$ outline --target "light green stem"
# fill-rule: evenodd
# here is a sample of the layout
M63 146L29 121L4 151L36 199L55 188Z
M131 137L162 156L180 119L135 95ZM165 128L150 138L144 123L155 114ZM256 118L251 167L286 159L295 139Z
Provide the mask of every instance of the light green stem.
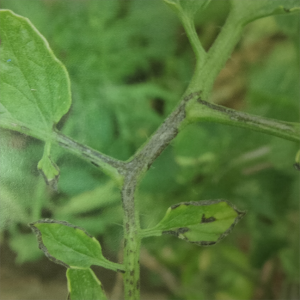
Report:
M207 54L202 46L202 45L198 37L193 20L190 17L183 13L180 13L180 18L189 40L194 52L197 62L198 65L202 65L204 62L206 58Z
M234 48L240 39L242 35L243 26L239 22L235 15L232 13L230 13L220 33L207 53L206 58L204 63L200 62L197 63L193 77L185 94L186 95L196 92L201 91L201 99L208 99L213 87L214 82L220 71L224 66L231 54Z

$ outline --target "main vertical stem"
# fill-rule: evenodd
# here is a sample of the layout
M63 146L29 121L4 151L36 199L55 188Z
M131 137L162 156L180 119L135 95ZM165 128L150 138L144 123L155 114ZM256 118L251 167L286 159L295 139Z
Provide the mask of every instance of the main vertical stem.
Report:
M139 263L140 249L140 245L141 241L138 233L140 228L139 223L139 219L137 210L135 206L134 196L136 185L136 180L130 176L126 176L124 184L122 191L122 198L124 214L124 262L125 269L124 280L125 300L140 300L140 268Z

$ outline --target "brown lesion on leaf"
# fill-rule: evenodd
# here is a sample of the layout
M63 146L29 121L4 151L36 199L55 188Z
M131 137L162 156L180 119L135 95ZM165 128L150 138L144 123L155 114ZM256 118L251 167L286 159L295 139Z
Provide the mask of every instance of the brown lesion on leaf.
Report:
M300 163L296 163L293 165L296 170L299 171L300 171Z
M193 202L180 202L182 203L175 204L171 206L172 211L173 210L182 205L188 206L193 204Z
M91 162L94 166L98 167L100 166L96 163L92 161Z
M201 242L196 242L196 244L203 246L210 246L216 244L216 242L212 241L199 241Z
M177 230L173 230L163 231L162 234L169 234L173 235L177 237L180 235L178 234L183 234L189 231L191 229L184 227L182 228L178 228Z
M47 248L44 244L42 238L42 234L40 230L34 226L34 223L30 223L29 225L34 233L35 233L37 238L38 242L39 249L43 251L46 257L51 261L57 264L59 264L67 268L69 268L71 267L62 261L57 259L49 253Z
M208 223L216 221L216 218L213 217L205 218L205 213L204 215L203 213L202 218L200 223L202 224L203 223Z
M181 203L173 205L171 207L172 210L175 209L181 205Z

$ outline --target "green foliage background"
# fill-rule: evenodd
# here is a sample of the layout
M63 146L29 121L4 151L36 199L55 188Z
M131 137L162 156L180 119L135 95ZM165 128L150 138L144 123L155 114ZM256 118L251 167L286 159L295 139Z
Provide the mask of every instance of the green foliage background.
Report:
M208 199L226 199L248 212L246 216L226 239L216 246L209 248L192 245L168 236L144 239L144 246L162 267L172 273L175 281L179 282L179 288L170 288L163 277L144 267L143 289L162 290L168 299L232 299L290 299L299 297L299 179L299 173L292 167L298 146L293 143L255 132L214 124L198 124L190 126L180 134L157 160L144 179L137 196L143 227L153 226L161 219L170 205L183 201L196 201ZM136 1L73 1L3 0L0 5L28 18L46 38L57 57L65 64L71 79L73 99L71 110L58 125L63 133L104 153L122 160L128 159L159 125L176 104L191 78L195 60L186 36L175 14L160 0ZM17 254L16 263L38 260L42 255L32 234L24 229L28 223L44 217L67 221L85 228L91 234L99 237L113 257L117 255L122 237L122 214L119 194L113 183L95 168L57 147L52 150L61 172L57 194L45 185L36 167L43 151L42 143L31 138L1 129L1 231L8 233L8 238L2 238ZM246 27L244 35L216 82L212 98L220 104L264 116L294 122L299 120L299 15L269 17L253 22ZM204 47L208 49L219 31L228 13L229 5L228 1L212 1L204 13L195 15L197 30Z

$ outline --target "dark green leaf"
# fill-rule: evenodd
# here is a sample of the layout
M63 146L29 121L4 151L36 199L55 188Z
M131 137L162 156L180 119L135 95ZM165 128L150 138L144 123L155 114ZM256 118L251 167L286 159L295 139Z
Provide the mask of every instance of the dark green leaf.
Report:
M0 111L1 115L1 122L5 125L15 123L42 133L48 133L52 131L53 127L69 109L71 103L70 84L68 75L66 69L59 60L55 57L46 40L31 23L28 19L17 15L8 10L1 10L0 14L1 18L0 29L1 39L0 58L0 77L1 99Z
M118 264L110 262L103 257L100 244L95 238L91 236L83 229L63 221L56 221L48 219L40 220L34 223L29 224L31 228L36 234L38 239L39 247L45 254L48 258L56 263L61 264L67 267L87 268L94 264L115 270L121 270L122 266Z
M239 211L231 204L225 200L206 200L208 201L190 202L184 202L171 206L168 210L165 216L158 225L153 228L142 231L141 236L145 237L146 236L166 234L171 234L190 242L200 245L212 245L218 242L229 234L238 221L244 216L245 212Z
M69 268L66 273L68 282L68 287L69 293L68 300L106 300L107 298L102 288L101 282L98 279L94 273L90 268L86 269L71 269Z

